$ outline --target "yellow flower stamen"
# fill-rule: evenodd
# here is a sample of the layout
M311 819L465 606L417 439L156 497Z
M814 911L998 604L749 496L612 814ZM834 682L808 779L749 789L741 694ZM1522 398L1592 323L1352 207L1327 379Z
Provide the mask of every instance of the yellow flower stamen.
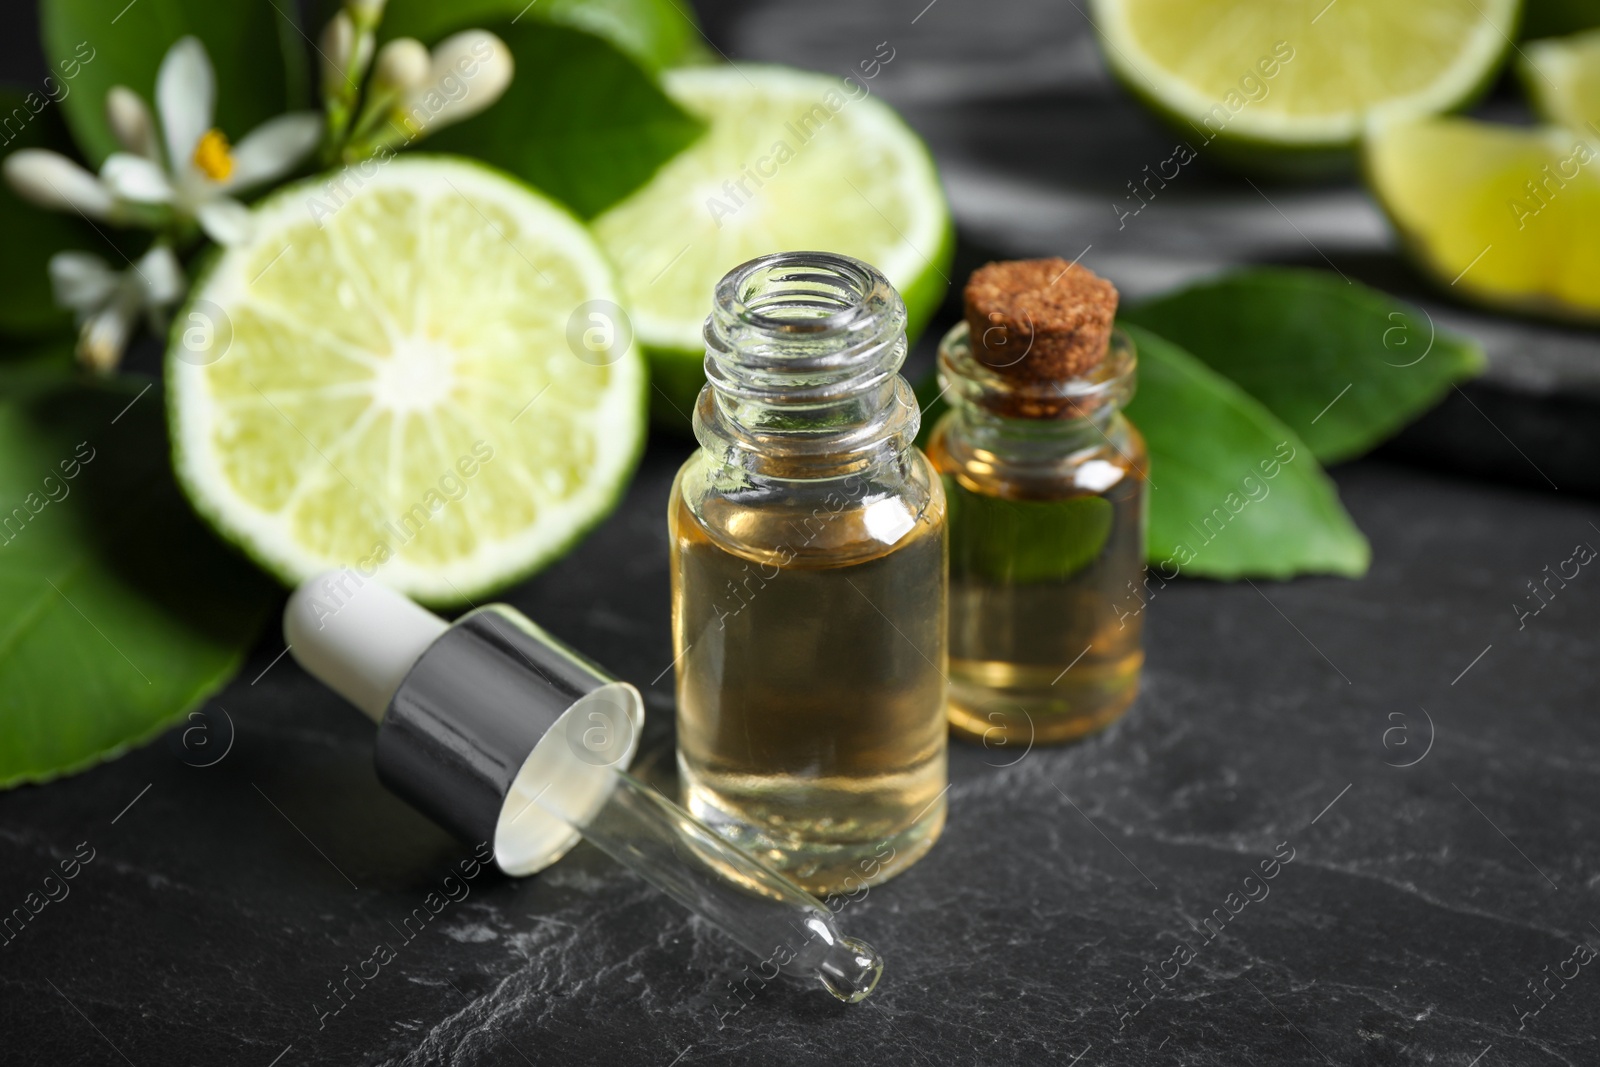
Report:
M215 127L204 132L196 146L192 159L193 164L211 180L219 182L227 179L234 170L234 160L230 152L230 146L224 134Z

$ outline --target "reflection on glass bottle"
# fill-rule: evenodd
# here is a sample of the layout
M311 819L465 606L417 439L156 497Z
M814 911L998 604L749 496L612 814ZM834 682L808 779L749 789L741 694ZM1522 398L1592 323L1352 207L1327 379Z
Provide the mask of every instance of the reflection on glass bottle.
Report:
M701 448L681 469L670 502L679 761L689 810L815 892L845 891L882 881L916 860L931 846L943 825L945 781L945 500L940 482L913 443L920 419L915 399L897 371L905 356L904 304L879 272L856 260L824 253L786 253L750 262L722 279L707 327L707 379L694 417Z
M968 737L1017 746L1073 740L1106 725L1125 711L1136 695L1142 662L1142 614L1117 609L1143 577L1146 451L1141 436L1120 411L1133 394L1136 358L1129 339L1111 329L1116 291L1082 268L1048 260L992 265L977 274L968 290L968 319L948 332L939 351L939 379L952 407L933 432L928 454L945 482L950 518L950 715L953 728ZM974 286L990 282L974 309ZM973 322L985 330L979 345L973 345Z

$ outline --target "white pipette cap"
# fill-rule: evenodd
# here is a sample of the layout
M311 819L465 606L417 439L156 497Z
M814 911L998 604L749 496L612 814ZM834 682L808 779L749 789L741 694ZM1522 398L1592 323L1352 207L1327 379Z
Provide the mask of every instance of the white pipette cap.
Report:
M558 860L580 837L570 823L602 807L615 787L614 769L625 769L637 749L645 716L640 693L572 651L511 607L491 604L450 624L395 591L347 570L328 572L306 581L292 594L284 615L284 637L299 665L379 723L374 762L383 784L446 828L470 842L491 842L498 867L512 875L531 874Z

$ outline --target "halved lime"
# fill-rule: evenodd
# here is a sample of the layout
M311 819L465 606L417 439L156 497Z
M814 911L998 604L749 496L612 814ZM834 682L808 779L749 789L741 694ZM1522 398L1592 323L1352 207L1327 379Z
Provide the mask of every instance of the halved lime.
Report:
M1487 86L1510 44L1521 0L1091 0L1092 15L1113 73L1174 123L1193 149L1239 160L1277 158L1292 165L1296 156L1313 165L1347 156L1370 118L1399 119L1440 113L1462 106Z
M1494 125L1461 118L1433 118L1381 127L1368 138L1366 161L1370 185L1422 266L1451 291L1494 305L1579 319L1600 319L1600 148L1576 132L1554 127L1531 128Z
M666 164L651 181L594 221L594 230L619 270L639 337L650 356L657 393L652 400L654 413L669 425L685 423L703 380L701 331L717 281L731 268L763 254L791 249L842 252L876 265L905 298L912 333L921 328L943 297L954 242L949 213L933 163L923 143L888 106L871 94L869 80L836 78L772 66L742 65L683 69L666 74L666 91L684 107L708 121L707 134Z
M1525 48L1519 66L1523 82L1535 109L1544 120L1600 141L1600 29L1581 34L1532 42Z
M407 156L350 168L279 191L254 209L254 238L222 252L199 280L174 324L166 362L175 470L198 511L266 568L290 583L331 567L352 566L429 603L458 605L547 563L614 505L634 464L644 437L645 366L615 306L620 297L607 262L579 221L506 175L461 159Z

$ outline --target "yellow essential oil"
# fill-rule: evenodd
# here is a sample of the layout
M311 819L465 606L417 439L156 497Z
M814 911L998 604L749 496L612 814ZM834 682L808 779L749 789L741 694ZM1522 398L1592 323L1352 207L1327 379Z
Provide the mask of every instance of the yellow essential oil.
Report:
M919 419L916 402L897 371L905 352L903 304L877 271L848 257L798 252L753 261L724 278L708 328L707 385L694 420L701 448L680 470L670 505L679 766L690 811L816 893L848 891L889 878L927 852L943 827L946 774L946 521L942 484L913 443Z
M949 710L952 727L961 735L1022 751L1030 744L1070 741L1103 727L1124 713L1137 694L1143 658L1141 613L1118 610L1144 576L1147 453L1141 435L1120 411L1133 392L1136 360L1130 341L1109 327L1116 296L1107 283L1056 260L986 267L1029 269L1021 277L1000 277L1028 294L1025 300L996 300L979 318L991 352L976 353L972 338L972 286L968 319L951 330L941 345L938 373L952 408L936 427L928 447L931 460L943 476L948 502L950 534ZM1074 285L1104 297L1099 334ZM1063 306L1078 316L1072 327L1050 337L1051 315ZM1045 289L1039 298L1023 282Z

